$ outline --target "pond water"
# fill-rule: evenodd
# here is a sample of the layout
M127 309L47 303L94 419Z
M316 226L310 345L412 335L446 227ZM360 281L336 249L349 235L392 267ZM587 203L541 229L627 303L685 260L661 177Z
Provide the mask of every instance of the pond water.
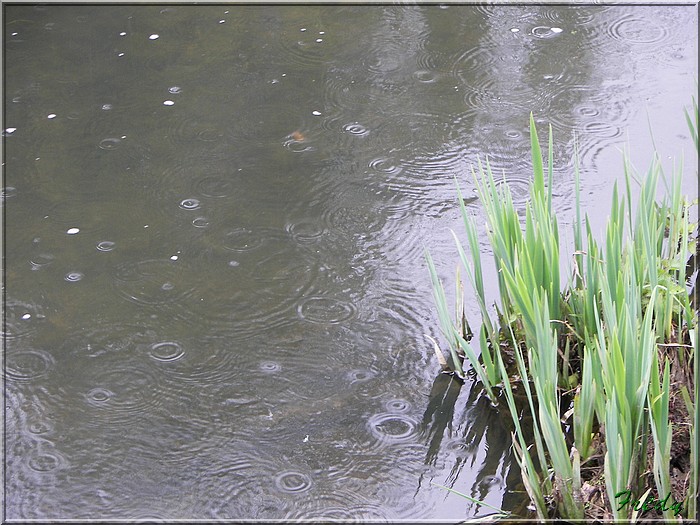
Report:
M492 512L434 485L446 485L501 509L521 509L524 499L507 420L468 382L462 387L439 373L428 335L440 339L423 251L429 248L447 285L453 281L457 259L449 228L462 232L453 179L471 196L470 168L481 154L511 182L517 203L524 204L530 172L528 118L533 111L543 138L549 122L554 129L555 199L564 238L572 216L574 139L580 151L584 204L596 227L604 223L612 181L622 179L620 150L629 142L634 162L643 170L652 154L647 118L666 166L685 151L686 193L695 194L697 163L682 112L697 89L697 7L552 6L76 5L21 6L4 5L4 166L5 270L6 518L11 519L244 519L323 518L460 520ZM469 198L469 210L481 218L480 202ZM467 299L470 316L479 310Z

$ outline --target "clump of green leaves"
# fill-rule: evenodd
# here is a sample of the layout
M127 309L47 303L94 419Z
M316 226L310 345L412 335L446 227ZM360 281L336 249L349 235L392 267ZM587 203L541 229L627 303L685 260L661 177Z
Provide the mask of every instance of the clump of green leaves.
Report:
M576 175L573 271L565 288L561 289L558 221L552 206L553 140L550 126L546 176L535 123L531 114L530 121L533 179L522 225L507 184L496 185L488 161L471 174L486 213L488 232L498 276L500 306L498 327L490 318L484 292L482 266L475 223L467 211L458 185L459 200L469 248L467 253L453 231L459 256L475 294L481 313L478 354L466 336L464 314L453 320L430 254L426 253L442 331L449 344L454 372L463 379L462 359L466 358L495 405L502 390L515 428L513 440L526 488L540 519L553 516L581 520L585 513L581 493L581 465L592 456L593 427L600 429L605 443L605 480L611 515L620 520L629 517L615 507L615 494L624 488L637 492L646 463L646 450L650 435L654 454L654 475L659 495L670 490L669 467L672 433L669 421L669 361L660 361L657 343L677 343L681 332L697 338L696 320L685 287L688 252L695 249L692 233L696 226L689 221L691 204L681 195L681 171L666 181L666 195L657 203L658 180L663 174L657 158L640 182L641 189L635 214L632 205L632 180L636 178L628 160L624 160L625 194L619 198L617 184L613 185L611 210L602 247L592 234L588 217L582 221L578 169ZM506 340L533 419L532 435L524 434L510 381L514 380L500 348ZM573 441L562 424L563 391L573 389ZM697 106L694 102L695 122L685 113L697 146ZM697 468L693 466L690 489L697 492ZM683 393L690 414L694 412L687 388ZM695 342L684 359L694 361ZM690 505L686 517L695 518L695 507Z

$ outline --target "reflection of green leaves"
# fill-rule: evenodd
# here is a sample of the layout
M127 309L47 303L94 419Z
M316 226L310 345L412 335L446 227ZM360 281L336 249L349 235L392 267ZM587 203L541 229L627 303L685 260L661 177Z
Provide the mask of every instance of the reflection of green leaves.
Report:
M488 508L493 510L499 514L506 517L511 515L511 513L503 510L484 502L471 497L463 493L451 488L435 483L431 481L431 484L446 490L452 493L456 494L477 504Z

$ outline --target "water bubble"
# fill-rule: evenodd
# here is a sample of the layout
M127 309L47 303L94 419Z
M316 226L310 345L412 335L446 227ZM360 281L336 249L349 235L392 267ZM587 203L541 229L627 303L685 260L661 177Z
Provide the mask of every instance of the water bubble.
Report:
M185 353L181 346L176 342L171 342L161 342L151 345L149 351L149 355L155 360L162 362L170 362L175 361L183 357Z
M7 135L9 135L13 133L18 129L14 127L9 127L4 130L4 134Z
M31 318L31 314L30 313L26 313L21 316L21 319L26 320Z
M52 119L56 118L57 115L52 113L48 115L47 116L48 119Z
M174 284L173 284L169 282L162 283L161 290L166 291L170 291L174 289L175 288Z
M64 276L64 280L68 282L76 282L82 280L84 276L85 275L80 272L70 272Z
M159 35L157 34L151 34L148 38L151 40L155 40L159 38Z
M125 36L128 34L125 32L121 32L120 31L119 36Z
M516 33L520 31L520 29L516 28L512 28L509 30L513 33Z
M560 33L564 30L562 28L554 27L552 27L551 30L551 32L557 34L555 33Z
M115 243L111 241L100 241L96 246L97 250L103 252L107 252L112 251L115 247Z
M170 100L165 100L163 103L163 105L168 106L172 106L176 103L174 101Z
M319 38L315 40L317 41L315 42L319 43L323 42L323 39Z
M178 86L173 86L168 89L169 93L174 94L178 94L182 92L182 88Z
M73 235L79 233L79 228L75 227L71 227L73 228L69 228L66 232L66 234L71 235Z
M113 109L113 105L111 104L103 104L101 107L102 110L108 111Z
M320 116L322 113L320 111L314 110L313 112L312 110L312 115L316 116Z
M183 200L182 200L179 205L181 209L191 210L195 210L200 208L200 202L198 199L192 198L187 198Z
M275 479L275 486L281 491L287 493L292 493L294 494L304 492L310 489L312 485L311 479L304 473L293 471L289 471L278 475Z
M234 260L230 260L228 263L228 266L231 267L236 267L240 266L240 263L238 261Z
M193 219L192 223L195 227L200 228L204 228L208 226L209 222L207 218L203 217L198 217L194 219Z

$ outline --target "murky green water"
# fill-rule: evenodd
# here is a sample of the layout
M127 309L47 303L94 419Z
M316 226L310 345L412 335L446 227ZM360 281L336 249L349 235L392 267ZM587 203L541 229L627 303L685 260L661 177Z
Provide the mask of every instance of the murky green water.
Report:
M604 222L612 179L622 176L620 150L628 139L640 169L650 159L649 115L660 151L671 156L686 151L686 172L693 175L697 166L681 111L697 88L697 10L693 7L446 6L16 6L4 5L5 87L4 125L6 481L7 519L344 518L371 519L424 518L459 520L490 512L430 484L444 484L509 511L522 505L518 468L511 453L508 422L469 383L460 389L438 372L427 335L439 336L422 249L429 247L445 280L451 280L457 260L448 228L461 229L453 177L471 192L467 171L479 154L488 154L493 168L505 170L520 203L524 202L529 172L528 114L533 110L544 134L550 121L555 131L555 198L564 222L571 219L574 135L579 142L586 206L595 224ZM697 182L689 176L685 190L694 194ZM482 212L476 200L468 205L477 216Z

